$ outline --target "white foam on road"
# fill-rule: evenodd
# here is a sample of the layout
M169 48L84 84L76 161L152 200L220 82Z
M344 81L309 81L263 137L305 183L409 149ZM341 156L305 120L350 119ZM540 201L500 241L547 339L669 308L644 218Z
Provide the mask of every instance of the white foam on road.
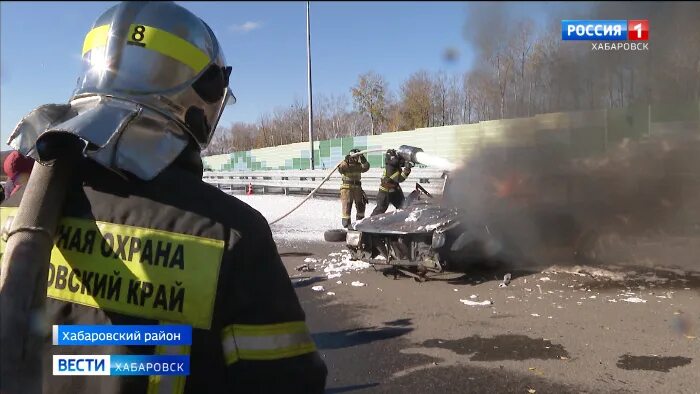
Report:
M329 279L333 278L337 275L349 272L358 271L363 270L370 267L370 264L362 261L356 260L351 260L349 255L347 255L339 261L331 261L325 266L324 271L328 276Z
M488 300L479 302L477 301L473 301L464 299L460 299L460 303L461 302L466 305L471 306L485 306L492 305L492 301Z

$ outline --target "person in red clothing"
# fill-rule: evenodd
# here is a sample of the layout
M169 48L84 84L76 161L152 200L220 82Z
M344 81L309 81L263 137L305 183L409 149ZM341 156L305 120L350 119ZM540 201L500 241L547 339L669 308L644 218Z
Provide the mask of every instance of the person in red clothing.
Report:
M6 198L8 198L28 182L34 163L33 159L22 155L17 151L12 151L6 158L3 165L3 169L8 178L9 182L5 187Z

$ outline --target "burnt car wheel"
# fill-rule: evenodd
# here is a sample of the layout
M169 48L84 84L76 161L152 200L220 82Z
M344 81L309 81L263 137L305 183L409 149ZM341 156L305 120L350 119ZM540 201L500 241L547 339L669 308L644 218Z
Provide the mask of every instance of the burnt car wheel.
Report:
M347 234L347 230L343 229L331 229L333 230L328 230L324 232L324 237L325 241L330 242L345 242Z

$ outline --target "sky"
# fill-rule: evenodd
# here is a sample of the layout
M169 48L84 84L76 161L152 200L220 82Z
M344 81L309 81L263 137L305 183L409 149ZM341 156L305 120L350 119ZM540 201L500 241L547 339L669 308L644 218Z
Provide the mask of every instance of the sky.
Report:
M311 42L313 95L348 94L358 75L371 70L384 76L394 92L412 72L420 70L462 73L470 67L474 59L463 32L468 10L466 2L315 2L311 1ZM234 121L254 122L263 113L292 103L296 99L307 102L306 35L306 2L177 2L207 22L219 39L228 62L233 68L231 88L239 101L225 110L220 125L227 125ZM1 148L7 149L6 140L18 122L33 109L43 104L68 102L81 71L80 53L85 35L99 15L118 2L13 2L1 1L0 6L0 116ZM507 6L513 13L526 12L535 16L538 12L551 7L551 2L511 4ZM456 49L460 56L454 61L446 61L444 55L448 48Z

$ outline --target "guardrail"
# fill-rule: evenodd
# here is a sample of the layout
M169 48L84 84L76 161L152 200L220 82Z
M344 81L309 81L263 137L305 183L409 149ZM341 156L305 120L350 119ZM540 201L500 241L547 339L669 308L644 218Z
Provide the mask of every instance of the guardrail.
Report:
M250 183L256 192L269 193L277 192L286 194L296 192L309 192L317 187L321 181L325 178L330 170L260 170L258 171L226 171L205 172L203 176L204 181L224 191L244 190ZM410 175L402 185L405 192L413 190L416 182L420 183L429 193L441 196L445 178L442 170L419 168L414 168ZM362 174L362 187L368 195L376 195L379 188L381 178L384 170L380 168L374 168ZM339 194L342 175L336 171L330 178L319 190L319 194Z

